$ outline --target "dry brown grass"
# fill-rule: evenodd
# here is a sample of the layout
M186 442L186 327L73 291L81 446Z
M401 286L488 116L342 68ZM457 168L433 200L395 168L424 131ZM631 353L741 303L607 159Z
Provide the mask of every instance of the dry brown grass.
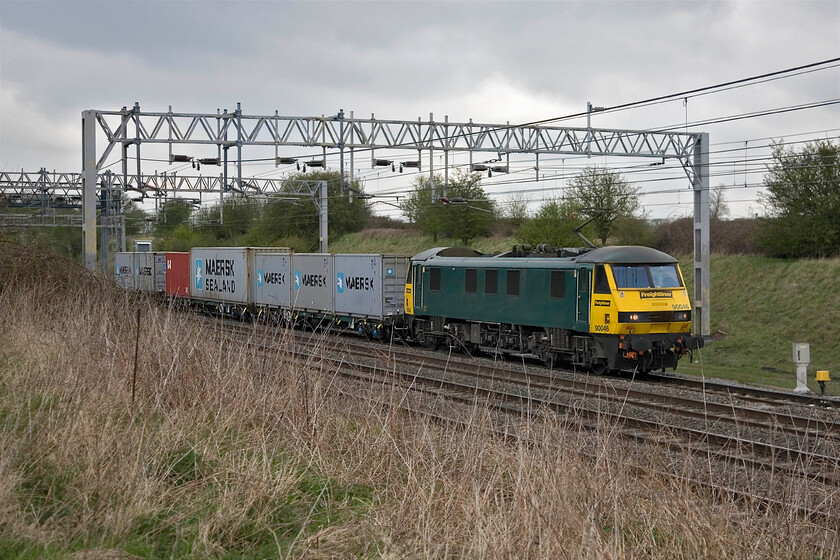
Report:
M213 324L173 312L112 288L108 283L50 255L26 253L5 243L0 251L0 383L0 556L96 558L160 557L617 558L833 558L840 549L836 532L788 513L752 511L664 475L642 475L627 466L634 458L610 433L588 434L565 430L562 421L549 417L517 426L529 437L510 444L490 435L491 413L482 404L452 413L458 422L440 422L398 408L414 397L385 385L351 389L315 356L303 366L289 359L290 336L276 332L275 351L267 354L226 340ZM136 330L134 310L140 307L142 320L135 403L130 402ZM664 471L670 459L651 448L648 464Z

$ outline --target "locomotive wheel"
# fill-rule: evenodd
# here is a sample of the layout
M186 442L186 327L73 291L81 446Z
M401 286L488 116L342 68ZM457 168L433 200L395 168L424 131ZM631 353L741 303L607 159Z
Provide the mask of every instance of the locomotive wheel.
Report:
M463 348L463 352L470 356L475 356L478 352L478 345L474 343L464 343Z
M545 367L549 369L553 369L554 363L554 355L550 353L545 353L541 358L541 360Z
M599 360L594 360L591 366L591 371L594 375L599 376L604 375L607 371L607 365L604 360L597 359Z

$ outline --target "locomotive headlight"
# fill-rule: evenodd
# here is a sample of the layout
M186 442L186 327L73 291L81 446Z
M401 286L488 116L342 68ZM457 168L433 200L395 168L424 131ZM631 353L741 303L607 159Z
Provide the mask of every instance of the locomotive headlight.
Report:
M676 311L673 315L673 322L684 322L690 320L690 311Z
M647 322L650 320L649 313L645 312L619 312L618 317L618 323L632 323Z

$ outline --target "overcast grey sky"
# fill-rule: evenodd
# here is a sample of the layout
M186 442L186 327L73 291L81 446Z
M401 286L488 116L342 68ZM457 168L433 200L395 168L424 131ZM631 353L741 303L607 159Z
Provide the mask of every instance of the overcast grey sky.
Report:
M74 172L81 168L80 111L87 109L115 110L138 101L143 110L209 113L241 103L245 113L308 116L354 111L357 116L407 120L448 115L451 121L526 122L582 112L588 103L611 106L840 57L840 1L618 2L207 2L168 1L50 2L0 0L0 171L47 168ZM593 116L593 127L650 129L840 98L840 69L836 67L730 91L638 109ZM804 140L839 136L840 105L835 105L690 129L708 132L719 162L736 147L745 149L740 173L734 156L726 156L726 170L713 184L757 183L762 177L747 164L770 139ZM545 165L545 181L528 186L536 199L554 196L572 170L586 164L609 165L611 161L565 158ZM369 192L396 192L407 182L356 162ZM688 192L649 198L653 216L690 213ZM755 189L731 190L735 214L758 212ZM270 175L289 171L264 165L247 168L245 175ZM488 188L503 199L515 186ZM580 120L557 123L562 126L583 126ZM647 190L646 176L632 177Z

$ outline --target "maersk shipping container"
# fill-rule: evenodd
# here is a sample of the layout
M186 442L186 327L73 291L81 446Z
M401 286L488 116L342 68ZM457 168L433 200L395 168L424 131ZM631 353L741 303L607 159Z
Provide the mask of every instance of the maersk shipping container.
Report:
M191 276L190 256L190 252L168 252L165 254L166 264L165 287L165 292L167 296L178 297L190 297Z
M191 290L193 299L245 304L249 303L251 270L253 270L253 256L260 253L289 253L289 248L217 247L219 248L193 248L190 255L191 271Z
M390 255L352 254L350 255L334 255L335 287L334 311L336 315L369 318L382 318L403 313L405 280L410 258L401 256Z
M132 252L119 252L115 254L115 279L118 285L122 288L132 290L135 288L134 277L134 260Z
M191 290L193 299L248 304L248 299L249 267L248 268L249 249L244 247L225 247L221 248L192 248L190 256L192 279Z
M333 310L333 295L335 291L334 276L332 271L333 257L329 254L293 254L292 259L292 278L291 305L295 310L318 312L331 314Z
M120 252L115 254L115 276L119 285L127 289L134 289L151 293L164 291L165 285L165 262L164 253L136 252Z
M140 291L151 293L155 292L155 254L150 252L133 252L134 263L134 288Z
M288 254L268 253L261 250L254 253L251 281L251 302L255 305L274 308L278 307L289 308L291 304L291 286L292 282L291 265L292 255Z
M166 253L162 252L154 252L154 291L162 294L165 292L166 280Z

